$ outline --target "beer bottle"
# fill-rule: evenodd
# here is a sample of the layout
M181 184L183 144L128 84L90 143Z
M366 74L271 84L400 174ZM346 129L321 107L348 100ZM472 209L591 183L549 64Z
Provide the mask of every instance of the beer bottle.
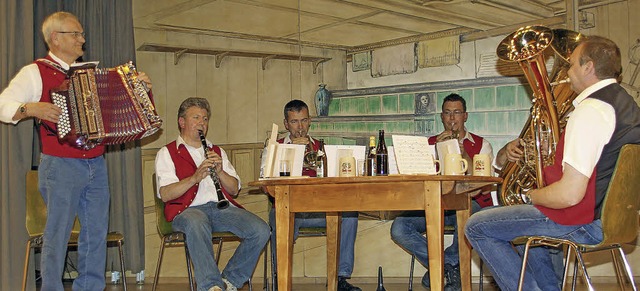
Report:
M383 277L382 266L379 266L378 275L378 285L376 291L386 291L385 287L383 285Z
M370 136L369 141L369 149L366 161L366 176L375 176L376 174L376 149L375 136Z
M327 177L327 159L325 150L324 145L324 140L320 138L319 143L319 150L322 154L318 156L317 162L316 165L317 165L316 170L316 177Z
M385 143L384 134L384 130L379 130L379 135L378 144L376 150L376 175L380 176L384 176L388 175L389 166L388 161L388 155L387 148Z

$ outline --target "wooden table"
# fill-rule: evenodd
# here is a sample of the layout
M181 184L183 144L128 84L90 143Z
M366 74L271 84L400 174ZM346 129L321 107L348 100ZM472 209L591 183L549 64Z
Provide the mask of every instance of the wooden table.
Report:
M326 212L327 228L327 270L328 290L337 290L337 271L339 251L340 216L343 211L419 210L425 210L429 260L429 270L432 290L442 290L444 286L443 277L443 244L444 228L443 224L444 210L456 210L458 229L462 230L470 214L470 193L484 186L502 182L499 177L428 175L393 175L373 177L287 178L276 178L251 182L249 186L265 186L270 194L275 197L276 217L278 288L283 291L291 289L294 215L298 212ZM464 235L459 235L460 266L463 290L471 290L471 251Z

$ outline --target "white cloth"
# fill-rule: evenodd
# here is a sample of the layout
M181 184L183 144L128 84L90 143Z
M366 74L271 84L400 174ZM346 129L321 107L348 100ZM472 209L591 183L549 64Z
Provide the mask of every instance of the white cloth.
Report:
M16 75L0 95L0 122L17 124L18 120L12 120L18 109L22 104L27 103L39 102L39 101L42 96L42 90L43 86L42 81L38 67L35 63L33 63L23 67ZM70 66L50 52L49 51L49 56L65 69L68 70Z
M155 165L157 184L156 194L160 199L160 188L180 181L176 174L175 166L169 152L167 146L163 146L158 152L156 156ZM217 202L216 188L211 177L207 177L200 181L198 190L196 196L191 204L193 206L202 205L212 201ZM176 148L184 144L195 164L199 165L205 160L204 151L202 146L195 148L185 143L181 136L176 139ZM238 187L240 190L241 184L239 176L230 162L226 153L221 147L221 157L223 161L223 171L234 177L238 180ZM211 145L208 139L206 144Z
M617 83L615 79L605 79L594 84L587 88L576 97L573 102L575 109L571 114L566 127L565 136L565 142L563 156L563 168L565 163L570 165L588 178L590 178L597 163L602 153L604 147L610 140L615 129L616 121L615 109L609 104L600 100L587 97L597 91L611 84Z

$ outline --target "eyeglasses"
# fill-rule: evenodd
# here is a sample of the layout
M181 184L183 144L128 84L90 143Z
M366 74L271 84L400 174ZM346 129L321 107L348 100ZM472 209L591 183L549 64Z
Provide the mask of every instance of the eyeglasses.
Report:
M85 32L71 31L56 31L57 33L66 34L73 34L71 35L75 38L79 38L80 37L85 38Z
M454 112L449 111L445 111L441 113L443 114L441 115L445 116L452 117L450 116L458 117L465 113L466 112L460 111L452 111Z

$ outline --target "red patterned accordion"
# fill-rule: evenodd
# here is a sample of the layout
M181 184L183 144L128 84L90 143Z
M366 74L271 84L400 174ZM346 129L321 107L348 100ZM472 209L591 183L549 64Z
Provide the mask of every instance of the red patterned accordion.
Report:
M140 139L156 132L163 123L157 113L153 101L148 94L146 84L137 78L138 74L134 65L130 62L113 68L99 69L94 64L71 69L68 87L53 90L51 95L53 103L61 108L63 112L57 125L58 139L80 148L89 149L99 145L119 144Z

